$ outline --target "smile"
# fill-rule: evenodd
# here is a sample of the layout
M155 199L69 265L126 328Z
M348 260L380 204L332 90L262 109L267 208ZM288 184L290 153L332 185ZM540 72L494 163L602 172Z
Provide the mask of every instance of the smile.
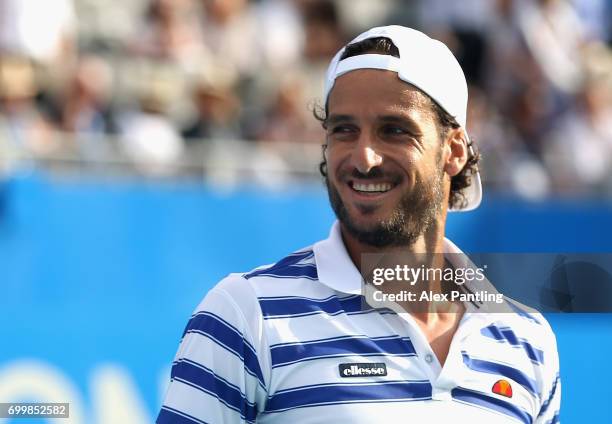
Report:
M395 190L394 190L399 184L399 182L391 181L385 181L377 180L379 181L357 180L353 179L346 182L350 189L351 197L360 202L378 202L391 195Z
M393 186L389 183L379 183L375 184L367 183L369 184L363 183L352 183L352 189L358 192L371 193L383 193L389 191Z

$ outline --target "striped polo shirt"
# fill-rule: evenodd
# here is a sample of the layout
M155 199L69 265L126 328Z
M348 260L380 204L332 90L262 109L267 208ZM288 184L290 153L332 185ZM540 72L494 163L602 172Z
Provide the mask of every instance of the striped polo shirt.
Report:
M366 307L361 294L362 278L349 256L342 241L339 224L335 222L329 238L292 254L272 265L261 267L245 274L231 274L209 291L188 322L172 367L170 383L157 424L230 423L352 423L460 422L479 423L558 423L561 389L555 336L542 315L512 305L513 313L486 313L468 305L452 340L446 362L442 367L424 335L410 314ZM445 253L461 252L450 241L445 240Z

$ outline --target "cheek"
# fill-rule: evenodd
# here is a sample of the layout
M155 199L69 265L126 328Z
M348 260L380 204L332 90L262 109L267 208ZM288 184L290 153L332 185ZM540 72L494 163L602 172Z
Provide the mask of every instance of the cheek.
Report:
M412 152L406 152L397 158L396 161L403 169L410 171L422 166L423 158L418 153Z
M350 157L350 152L343 152L338 149L328 149L325 158L327 166L327 171L328 177L333 179L337 177L341 172L352 171L352 169L349 169Z
M409 176L411 176L423 172L424 166L424 159L418 152L411 151L407 152L403 152L401 155L397 155L388 161L393 163L394 168Z

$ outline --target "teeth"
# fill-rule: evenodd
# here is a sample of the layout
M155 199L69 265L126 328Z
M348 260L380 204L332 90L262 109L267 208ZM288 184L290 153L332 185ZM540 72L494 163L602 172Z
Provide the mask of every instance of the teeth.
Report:
M354 183L353 185L353 189L357 191L364 192L385 192L391 189L392 187L390 183L372 184L364 184Z

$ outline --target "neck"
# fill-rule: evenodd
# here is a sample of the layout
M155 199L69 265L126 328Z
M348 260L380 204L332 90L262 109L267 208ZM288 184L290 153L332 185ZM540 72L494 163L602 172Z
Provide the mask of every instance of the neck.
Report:
M361 242L347 230L345 226L341 223L341 233L344 244L351 259L357 268L361 270L361 265L362 255L367 254L409 254L416 255L426 253L444 253L444 238L445 230L446 210L442 215L438 217L426 231L422 234L411 244L399 246L381 247L372 246Z
M362 243L341 224L341 233L347 251L353 262L364 276L371 271L363 269L373 267L372 263L364 263L364 255L376 254L376 261L375 268L389 268L394 269L398 266L402 267L432 269L439 269L449 266L445 263L444 252L444 242L446 211L443 211L430 227L411 244L401 246L377 247ZM398 306L409 313L416 319L427 325L439 321L449 314L455 314L462 311L462 305L451 303L427 300L419 301L397 302ZM396 293L402 290L413 291L417 300L423 292L442 294L444 291L440 279L422 280L412 286L404 281L396 281L380 286L387 293ZM375 256L365 256L370 259Z

